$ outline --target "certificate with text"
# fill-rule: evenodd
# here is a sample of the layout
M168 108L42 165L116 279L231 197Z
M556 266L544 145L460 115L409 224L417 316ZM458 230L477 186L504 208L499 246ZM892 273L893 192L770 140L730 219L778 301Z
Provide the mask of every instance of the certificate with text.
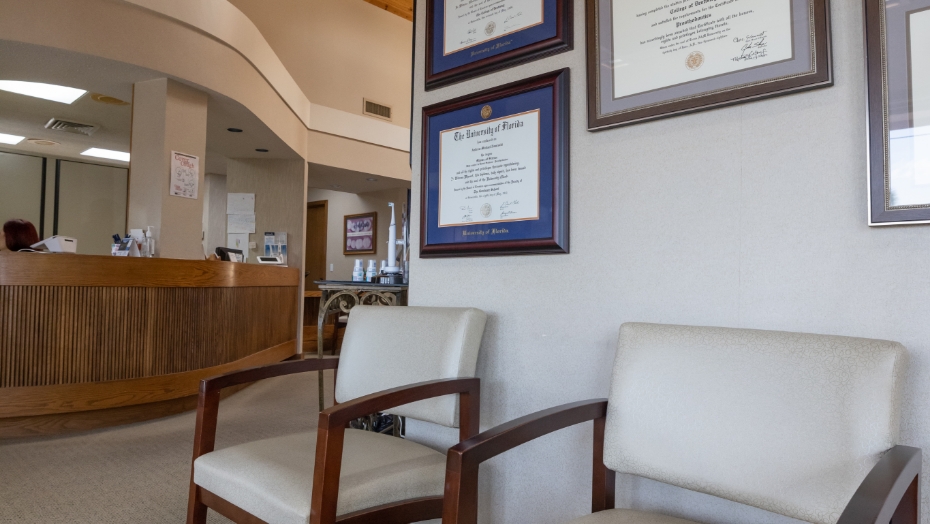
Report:
M445 56L512 33L542 24L544 20L543 0L445 0L444 41L443 46Z
M420 257L469 256L558 253L568 253L569 89L569 70L562 69L423 108L421 186Z
M829 0L590 0L586 15L587 26L597 29L588 33L587 70L592 82L588 83L588 129L592 131L627 125L833 85Z
M615 99L788 60L794 56L791 0L612 0L611 8L613 52L613 95Z
M425 88L429 90L535 59L571 49L572 45L571 0L424 0L426 4L426 67Z
M439 195L439 227L539 219L540 159L540 126L539 109L470 125L442 131L440 136Z

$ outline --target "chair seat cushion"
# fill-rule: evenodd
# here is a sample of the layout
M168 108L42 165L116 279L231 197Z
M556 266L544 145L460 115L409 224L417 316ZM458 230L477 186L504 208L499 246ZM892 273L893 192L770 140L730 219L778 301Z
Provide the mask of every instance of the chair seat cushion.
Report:
M613 509L590 514L571 521L570 524L698 524L693 521L681 519L660 514L627 509Z
M205 454L194 461L194 480L196 484L270 524L306 524L309 519L316 447L317 433L312 431L246 443ZM337 516L384 504L413 498L444 495L445 456L431 448L400 438L352 429L346 429L337 510Z

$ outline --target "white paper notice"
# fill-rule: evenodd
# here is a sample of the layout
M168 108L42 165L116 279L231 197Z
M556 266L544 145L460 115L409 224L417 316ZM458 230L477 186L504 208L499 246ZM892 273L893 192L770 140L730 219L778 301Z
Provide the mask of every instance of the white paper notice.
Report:
M785 60L793 57L793 41L790 0L612 0L614 78L614 99Z
M254 214L255 195L251 193L229 193L227 196L227 214Z
M194 199L198 198L199 174L199 159L198 157L174 151L171 152L170 180L170 186L169 191L170 195Z
M446 55L543 23L543 0L445 0L444 15L444 55ZM487 51L481 49L473 51L473 56Z
M439 227L539 219L539 162L540 148L539 109L441 132L440 137L440 156Z
M241 250L244 258L247 258L249 251L248 244L249 246L249 235L244 233L242 234L227 234L227 248L236 249Z
M227 233L255 233L255 214L229 214L227 217Z

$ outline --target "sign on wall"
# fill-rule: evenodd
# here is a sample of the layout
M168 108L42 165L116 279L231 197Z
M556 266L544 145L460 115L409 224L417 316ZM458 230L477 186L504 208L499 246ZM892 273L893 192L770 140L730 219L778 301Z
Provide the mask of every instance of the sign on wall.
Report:
M170 196L176 196L194 199L198 198L199 172L199 157L174 151L171 152L171 165L170 170L171 176L169 192Z

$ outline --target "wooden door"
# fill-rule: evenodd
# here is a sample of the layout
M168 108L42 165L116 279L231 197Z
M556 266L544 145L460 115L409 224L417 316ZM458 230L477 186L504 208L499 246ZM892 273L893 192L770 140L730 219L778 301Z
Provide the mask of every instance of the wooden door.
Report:
M305 290L312 291L318 290L318 286L313 281L326 279L326 255L328 212L328 201L308 202L306 230L305 270L307 274L305 281Z

